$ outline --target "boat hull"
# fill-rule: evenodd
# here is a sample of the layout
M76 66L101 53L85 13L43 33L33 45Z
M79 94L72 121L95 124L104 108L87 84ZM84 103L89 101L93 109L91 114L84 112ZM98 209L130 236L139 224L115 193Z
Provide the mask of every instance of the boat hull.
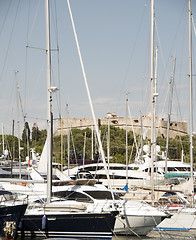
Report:
M5 237L7 239L9 238L14 239L16 236L18 228L19 225L22 217L23 217L27 207L27 204L18 204L20 205L2 206L0 208L0 235L1 237Z
M178 213L174 213L172 217L171 215L171 218L167 218L156 227L155 230L165 230L170 231L168 230L175 231L188 231L192 229L196 229L196 217L195 213L188 213L180 212Z
M44 215L43 214L35 215L25 215L22 221L22 226L19 232L20 235L25 238L25 237L54 238L60 237L61 238L88 238L107 239L111 239L114 226L116 218L117 212L110 213L76 213L67 214L61 213L52 213ZM42 220L45 219L45 222Z
M117 217L117 219L115 225L114 233L118 235L122 235L141 236L145 236L151 231L161 222L162 222L165 217L161 216L142 216L130 215L128 216Z

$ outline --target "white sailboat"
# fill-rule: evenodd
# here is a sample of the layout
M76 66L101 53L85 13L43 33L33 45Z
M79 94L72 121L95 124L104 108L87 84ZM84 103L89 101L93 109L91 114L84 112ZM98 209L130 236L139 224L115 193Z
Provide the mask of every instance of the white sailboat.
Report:
M20 234L25 236L48 237L52 238L61 237L76 237L101 238L108 239L112 238L112 231L114 227L115 217L118 211L110 212L90 213L81 208L79 212L73 212L69 209L75 209L75 201L69 202L69 208L66 208L67 205L65 201L55 200L57 199L52 199L52 130L52 91L56 90L51 85L51 78L50 39L50 11L49 0L45 0L46 16L46 45L47 67L47 107L48 105L47 114L47 164L47 187L47 198L38 206L34 209L29 207L22 221Z
M190 202L187 203L189 204L180 205L182 206L175 209L173 209L174 213L171 219L164 220L161 224L157 226L158 230L162 229L163 230L185 230L187 231L192 229L196 229L196 219L194 203L194 188L193 181L194 183L193 164L193 141L192 137L193 133L192 134L193 124L192 103L192 23L191 0L188 0L188 4L189 26L189 76L190 98L190 104L189 108L190 110L189 114L190 120L189 124L190 124L189 128L190 140L190 173L189 171L190 177L190 187L189 185L190 194L189 192ZM172 207L169 207L168 210L172 211Z

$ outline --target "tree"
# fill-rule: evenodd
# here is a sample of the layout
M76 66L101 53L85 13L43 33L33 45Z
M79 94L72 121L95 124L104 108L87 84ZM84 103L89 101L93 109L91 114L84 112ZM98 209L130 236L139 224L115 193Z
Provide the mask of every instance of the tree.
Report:
M28 155L27 151L28 151L27 147L29 143L30 146L30 130L28 122L25 122L24 127L24 129L22 135L22 141L21 145L22 145L24 149L23 154L25 155L23 156L24 158Z
M28 141L30 144L30 130L28 122L25 122L24 129L22 135L22 140L25 145L26 145Z
M32 129L32 141L39 141L41 134L41 132L38 127L36 123L34 123Z

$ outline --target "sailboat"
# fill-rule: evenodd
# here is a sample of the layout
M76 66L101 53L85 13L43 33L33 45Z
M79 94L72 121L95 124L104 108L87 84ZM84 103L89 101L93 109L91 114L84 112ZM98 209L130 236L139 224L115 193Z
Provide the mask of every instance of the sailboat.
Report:
M47 198L43 199L43 202L39 204L34 208L29 207L26 212L21 224L20 233L23 236L35 236L41 238L41 237L45 238L48 237L52 238L61 237L65 238L69 237L86 238L97 238L112 239L112 231L114 227L117 211L100 213L96 213L88 212L81 208L80 211L74 211L75 207L75 201L71 201L69 204L69 208L66 208L66 201L62 201L59 199L52 199L52 141L51 143L52 135L52 110L51 112L52 104L51 100L52 98L52 92L56 89L53 87L51 87L50 44L50 21L49 0L45 0L46 18L46 36L47 42L46 46L47 68L47 86L48 92L47 99L48 111L47 124L48 122L47 131Z
M193 206L194 202L194 186L193 165L193 161L192 130L193 125L192 106L192 27L191 23L192 21L191 0L188 0L188 4L189 26L189 69L190 91L190 123L190 169L189 167L190 173L189 171L190 183L191 185L189 186L190 194L189 192L190 202L186 201L186 204L184 204L179 207L177 207L173 209L174 213L171 219L164 220L161 224L157 226L158 231L159 230L185 230L187 231L192 229L196 229L196 222L195 207ZM172 207L167 207L170 212L172 211Z

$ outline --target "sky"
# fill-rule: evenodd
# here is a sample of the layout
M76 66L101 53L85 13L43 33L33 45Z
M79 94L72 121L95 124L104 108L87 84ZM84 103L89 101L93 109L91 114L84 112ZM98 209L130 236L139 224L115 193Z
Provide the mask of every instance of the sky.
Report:
M105 118L108 112L115 113L120 117L125 117L125 100L127 94L131 117L139 117L150 112L150 0L69 0L72 12L83 61L96 118ZM47 108L47 82L46 77L45 0L0 0L0 87L1 91L0 102L0 122L4 127L4 132L9 135L12 131L13 119L22 130L24 125L24 119L29 122L30 129L36 122L40 130L46 128ZM157 62L157 90L158 94L156 106L156 114L167 119L169 104L169 84L173 71L173 59L176 58L171 120L179 121L186 120L189 126L189 94L188 61L188 0L155 0L155 45L158 49ZM50 23L52 70L52 81L51 85L56 87L60 90L53 94L53 111L55 128L58 117L83 118L88 118L92 117L79 59L71 22L66 0L51 1ZM195 61L196 37L193 26L192 36L193 52L193 120L195 119ZM193 20L196 25L196 1L192 1L192 8ZM16 91L16 84L18 80L19 92ZM196 131L195 125L193 121L193 130Z

